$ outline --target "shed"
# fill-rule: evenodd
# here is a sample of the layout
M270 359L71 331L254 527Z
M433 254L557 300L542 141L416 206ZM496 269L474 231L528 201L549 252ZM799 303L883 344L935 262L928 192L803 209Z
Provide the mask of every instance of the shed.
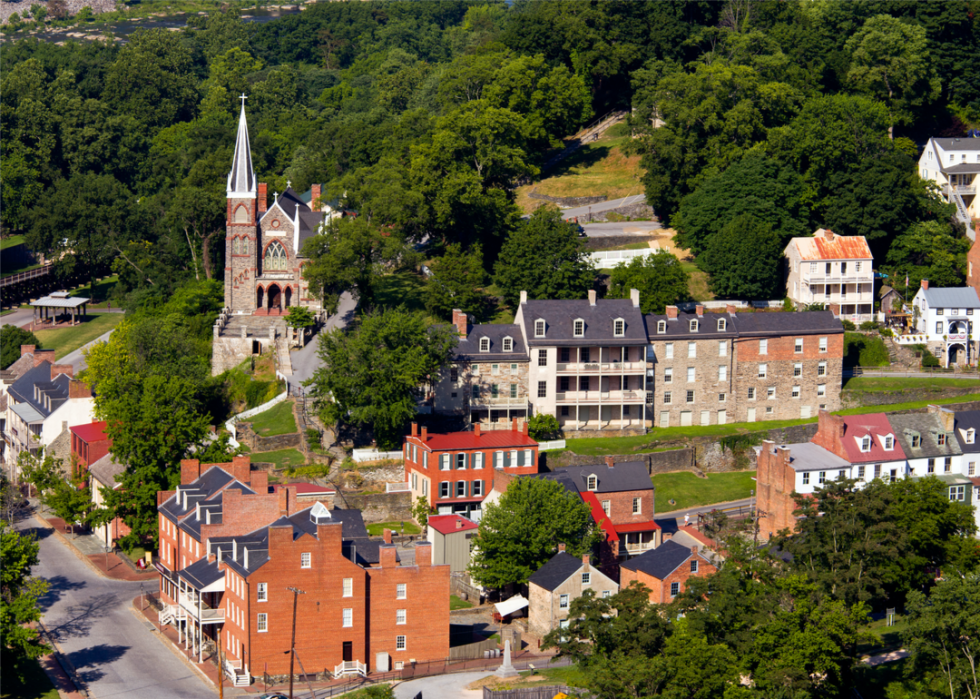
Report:
M471 544L479 524L460 515L452 514L449 515L433 515L428 518L426 539L432 544L433 554L432 565L450 565L450 572L462 572L467 569L470 561Z

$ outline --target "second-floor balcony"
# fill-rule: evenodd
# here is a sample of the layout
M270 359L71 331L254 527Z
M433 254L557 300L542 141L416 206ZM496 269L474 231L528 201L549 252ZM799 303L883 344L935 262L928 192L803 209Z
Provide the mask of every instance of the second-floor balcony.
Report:
M605 391L593 390L566 391L556 393L556 400L558 404L607 402L612 403L642 404L646 398L646 391L635 389L637 390L609 390Z
M488 393L482 393L478 396L471 397L470 402L471 408L490 407L496 408L527 409L529 406L528 398L524 397L511 396L508 392L506 395L502 394L495 395Z
M954 193L955 192L961 195L971 195L976 193L977 186L973 183L968 184L943 185L943 193L948 196L951 188Z
M570 362L557 364L557 372L560 374L618 374L629 373L636 374L643 373L646 368L646 361L635 361L633 362Z
M200 594L192 590L179 592L179 604L192 618L199 621L203 624L223 623L225 619L225 613L223 609L218 608L214 608L204 601Z

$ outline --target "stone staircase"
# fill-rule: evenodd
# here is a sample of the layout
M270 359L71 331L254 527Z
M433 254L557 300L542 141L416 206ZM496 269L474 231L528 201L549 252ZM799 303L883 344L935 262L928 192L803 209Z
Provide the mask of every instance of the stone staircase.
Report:
M275 342L276 360L278 371L285 376L291 376L293 373L288 341L286 337L280 334L276 338Z
M245 315L231 315L220 331L220 336L235 337L240 337L244 327L248 337L259 339L268 339L270 335L270 330L275 329L278 335L285 335L287 330L286 322L282 317Z

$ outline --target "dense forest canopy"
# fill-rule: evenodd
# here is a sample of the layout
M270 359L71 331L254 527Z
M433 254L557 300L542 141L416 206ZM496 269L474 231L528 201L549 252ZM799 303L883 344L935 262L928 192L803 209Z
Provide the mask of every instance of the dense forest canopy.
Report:
M521 225L514 184L534 178L562 138L612 109L631 109L632 148L642 159L647 197L661 219L676 226L704 269L741 269L743 254L724 242L721 227L703 223L749 216L772 252L790 235L825 224L844 234L868 235L880 266L930 275L929 252L948 247L950 212L915 176L917 149L929 136L962 135L980 123L980 7L977 0L925 3L912 0L792 1L763 0L623 2L519 0L513 3L478 1L386 2L325 2L265 24L244 23L237 8L192 18L183 31L136 31L123 45L109 40L55 44L29 38L2 45L2 222L4 233L25 233L29 248L48 253L70 250L59 262L63 271L117 272L130 304L161 303L185 279L222 278L224 191L241 94L246 94L255 168L272 192L324 183L326 191L406 243L426 238L469 250L479 243L485 270L491 273L505 241ZM734 167L793 190L790 199L721 206L710 194ZM754 268L750 285L719 279L719 293L774 289ZM891 241L925 229L935 234L894 249ZM956 276L957 260L945 260L939 274Z

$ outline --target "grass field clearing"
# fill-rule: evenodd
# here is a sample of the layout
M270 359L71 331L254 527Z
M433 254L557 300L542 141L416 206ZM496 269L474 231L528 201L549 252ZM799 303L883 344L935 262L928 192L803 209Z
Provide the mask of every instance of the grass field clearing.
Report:
M870 392L883 392L917 388L932 388L939 390L946 388L963 388L976 387L980 390L980 375L973 378L958 378L939 375L935 377L856 377L844 380L843 389Z
M297 431L296 422L292 411L294 400L288 399L244 421L251 423L253 429L258 436L268 437L286 434L291 434Z
M756 487L754 470L735 472L709 474L707 478L701 478L690 472L679 472L653 475L651 479L656 489L656 498L655 511L657 515L673 511L748 498ZM672 498L676 504L668 503Z
M268 452L252 452L252 463L275 463L279 469L302 466L306 462L302 453L295 449L291 448Z
M366 525L369 535L374 536L381 536L386 528L391 530L393 534L398 535L416 535L421 534L422 530L417 524L409 520L403 521L394 521L390 522L374 523Z
M451 595L450 600L450 610L465 609L471 608L474 606L472 602L460 599L457 595Z
M58 360L116 327L124 318L123 314L101 314L95 313L82 318L80 324L76 326L34 331L43 348L55 350L55 356Z

